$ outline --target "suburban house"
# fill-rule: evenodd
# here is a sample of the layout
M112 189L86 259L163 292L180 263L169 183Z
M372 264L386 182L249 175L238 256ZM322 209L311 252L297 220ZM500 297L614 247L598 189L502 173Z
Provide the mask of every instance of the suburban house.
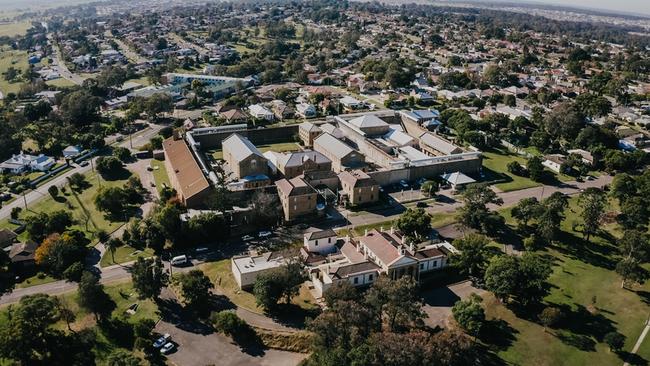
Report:
M279 120L283 120L288 118L292 118L294 116L295 112L291 107L281 100L274 100L271 102L272 106L271 108L275 116Z
M379 199L379 185L375 180L366 173L360 170L355 170L351 171L344 171L338 174L341 185L341 191L340 196L342 201L354 206L377 202Z
M173 136L163 141L163 148L165 160L165 166L172 186L176 191L181 201L188 207L192 208L202 206L210 193L211 187L198 164L192 155L192 153L183 139Z
M292 221L300 217L315 213L317 208L317 194L316 190L299 177L289 179L282 179L275 182L278 192L284 214L285 221Z
M313 148L324 155L332 161L332 171L339 172L354 169L363 168L365 165L365 157L360 153L356 151L346 144L327 133L323 133L314 140Z
M560 154L550 154L545 156L544 155L544 160L542 163L542 165L548 168L554 172L556 173L560 173L561 171L562 164L566 161L566 157L564 155Z
M575 154L580 156L582 162L587 165L593 165L594 161L593 155L588 151L581 149L573 149L566 152L569 154Z
M248 112L249 110L250 115L257 119L261 119L269 121L273 121L275 117L274 113L262 105L260 104L255 104L248 107Z
M305 146L313 146L314 141L322 132L321 128L310 122L304 122L299 125L299 135L301 140Z
M9 229L3 229L1 230L0 231L0 248L5 248L10 246L15 243L18 236L15 232Z
M234 108L224 112L222 112L218 115L230 124L241 123L246 123L248 119L248 116L243 112L239 109Z
M21 151L18 155L14 154L11 158L1 163L0 164L0 170L4 173L9 173L18 174L29 171L46 171L53 167L56 163L54 158L43 155L45 154L40 154L37 156L26 154Z
M23 273L30 270L34 268L36 264L35 259L35 252L39 245L39 244L30 240L24 243L14 243L11 248L9 252L9 257L11 261L13 268L19 273Z
M357 99L350 96L345 96L339 100L339 102L343 107L346 111L355 111L360 109L364 106L362 102Z
M72 145L67 147L63 150L63 154L64 158L73 158L79 155L80 155L83 150L81 147L77 146L72 146Z
M327 171L331 170L332 164L331 160L329 159L321 153L316 151L307 150L303 151L281 154L276 161L276 165L279 171L283 174L285 178L289 179L310 171Z
M311 118L316 117L317 113L317 111L315 107L311 104L305 103L301 103L296 105L296 111L298 115L304 118Z
M231 135L222 141L223 158L227 163L230 170L236 179L242 179L246 177L265 176L268 174L268 167L267 160L263 155L247 138L236 133Z
M236 256L231 258L231 270L236 281L240 289L244 289L251 288L254 284L257 277L274 269L278 268L292 260L298 258L299 252L293 248L288 250L271 252L258 255Z

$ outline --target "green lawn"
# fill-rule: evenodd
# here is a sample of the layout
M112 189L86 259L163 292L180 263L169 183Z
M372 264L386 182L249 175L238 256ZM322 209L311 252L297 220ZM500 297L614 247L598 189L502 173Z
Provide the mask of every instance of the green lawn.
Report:
M0 50L0 74L6 72L11 67L13 67L21 72L25 70L28 67L27 52L11 50L6 47L2 47ZM16 93L20 90L21 82L10 82L5 80L3 76L0 76L0 91L5 95L11 92Z
M144 250L139 250L127 245L125 245L116 249L113 261L113 256L110 252L106 252L101 259L100 264L101 267L105 267L113 265L118 264L134 261L140 257L144 257L144 258L153 256L154 254L153 250L149 248L145 248Z
M90 187L78 194L72 194L68 186L66 186L67 195L59 194L60 198L57 200L47 195L21 212L20 218L25 218L35 213L42 212L48 213L59 210L65 210L71 212L76 223L71 228L78 229L84 232L89 239L93 239L95 233L99 230L104 230L110 233L115 230L123 224L122 222L111 222L100 212L95 207L94 200L100 185L103 187L122 187L127 180L118 180L108 181L101 179L98 183L98 175L93 172L89 172L85 176ZM13 224L9 223L5 220L0 221L0 228L16 228ZM26 239L26 234L25 232L20 235L20 239Z
M513 161L517 161L522 165L526 166L526 159L515 154L509 153L505 150L504 151L496 150L482 152L483 158L483 167L488 180L504 179L506 182L496 184L495 186L504 192L517 190L539 186L542 184L535 182L528 178L515 175L507 171L507 164Z
M609 351L602 339L607 332L617 331L626 336L624 351L630 351L641 332L648 315L647 295L650 285L636 286L631 290L620 289L621 279L613 270L617 260L616 250L613 243L602 237L593 238L592 243L585 242L581 234L572 230L572 223L581 221L576 199L572 198L562 226L563 232L558 244L549 248L545 251L553 262L553 272L549 280L551 293L545 298L545 304L562 307L566 314L565 320L558 329L546 332L537 322L535 314L515 315L511 309L503 306L491 296L486 296L485 304L488 317L505 321L494 335L498 342L490 342L493 350L509 364L550 365L609 365L622 364L623 360L616 354ZM508 223L514 227L514 223L507 210L503 210ZM648 360L648 347L645 343L641 353Z
M263 313L263 309L257 306L254 296L251 292L240 290L231 271L231 259L225 259L217 262L207 263L200 266L200 268L211 280L215 285L215 287L232 301L236 305L254 312L261 314Z
M164 162L165 161L161 161L153 159L150 164L153 169L152 173L154 178L154 180L158 190L161 191L164 186L170 187L171 185Z
M41 273L40 275L38 274L24 280L16 285L17 288L24 288L33 286L40 285L57 281L59 280L55 278L45 274L46 273Z
M58 79L57 79L46 81L46 84L52 86L60 88L72 87L76 85L76 84L69 80L64 78L60 78Z

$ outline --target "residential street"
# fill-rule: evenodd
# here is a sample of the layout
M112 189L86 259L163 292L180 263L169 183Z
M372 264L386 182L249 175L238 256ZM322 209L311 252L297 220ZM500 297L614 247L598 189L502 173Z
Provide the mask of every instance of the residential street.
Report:
M79 75L72 73L67 67L60 54L60 49L56 46L52 36L52 33L48 33L47 37L53 48L55 52L49 56L52 58L51 68L58 72L62 77L78 85L82 85L85 79Z

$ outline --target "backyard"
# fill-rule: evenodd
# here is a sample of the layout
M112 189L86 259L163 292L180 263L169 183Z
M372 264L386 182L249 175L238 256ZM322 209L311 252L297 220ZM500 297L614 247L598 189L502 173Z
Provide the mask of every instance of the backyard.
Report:
M565 319L557 330L544 330L537 320L537 315L523 310L504 306L489 294L484 301L488 318L494 319L491 323L496 327L487 343L491 349L507 362L513 364L555 365L560 364L583 365L605 365L622 364L626 353L617 354L609 350L603 339L605 334L614 330L626 336L624 351L630 351L641 333L648 316L648 296L650 284L637 285L631 290L621 289L621 278L613 271L617 261L616 249L607 232L593 238L591 243L584 241L582 234L572 230L573 222L581 222L579 208L575 198L570 201L562 227L563 231L560 240L544 252L553 263L553 272L549 280L551 293L545 298L545 306L555 306L564 310ZM646 360L650 359L650 340L646 339L639 353ZM508 222L513 228L515 224L509 214L509 210L502 210Z

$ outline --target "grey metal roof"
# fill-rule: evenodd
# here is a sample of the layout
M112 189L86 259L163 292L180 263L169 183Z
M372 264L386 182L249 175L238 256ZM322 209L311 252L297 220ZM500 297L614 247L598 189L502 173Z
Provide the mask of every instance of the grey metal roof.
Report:
M355 118L348 122L359 128L382 127L389 125L377 116L373 114L370 114Z
M442 153L449 155L461 151L460 147L457 146L441 138L430 133L424 133L420 138L420 142Z
M355 151L353 149L344 143L327 133L323 133L314 140L314 144L317 144L335 156L340 159Z
M246 138L236 133L231 135L223 141L222 145L224 151L228 151L236 160L241 161L250 156L251 155L256 155L260 157L263 157L262 153Z
M321 153L316 151L306 150L307 151L294 152L287 154L287 159L284 167L289 167L300 166L304 164L306 160L311 160L317 164L331 163L330 159L329 159Z

